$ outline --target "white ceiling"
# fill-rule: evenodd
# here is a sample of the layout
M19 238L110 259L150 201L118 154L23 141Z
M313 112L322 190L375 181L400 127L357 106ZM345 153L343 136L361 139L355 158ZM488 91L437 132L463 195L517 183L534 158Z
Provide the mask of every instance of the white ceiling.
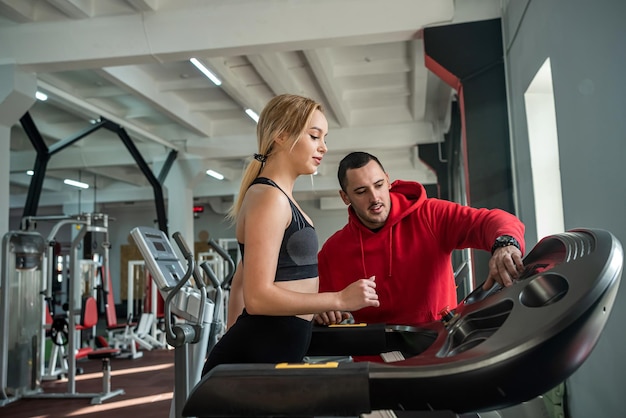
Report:
M199 201L219 198L228 201L237 192L242 168L256 150L255 124L243 111L249 107L258 113L273 95L284 93L302 94L324 103L330 127L329 151L313 183L306 178L296 184L296 196L301 199L337 196L336 163L350 150L367 150L378 155L392 177L417 180L427 184L436 182L435 174L416 158L418 145L441 142L449 122L449 104L454 92L425 68L420 30L425 27L500 17L500 0L71 0L0 0L0 65L14 65L20 71L36 74L38 89L50 97L46 102L34 101L29 113L48 146L76 135L90 126L90 120L102 117L123 126L157 177L170 150L178 150L178 162L185 165L191 174L194 195ZM102 128L51 157L39 206L61 205L76 198L76 190L61 183L66 177L90 183L94 201L109 204L153 199L152 189L117 135ZM35 152L19 121L11 129L11 208L23 208L31 177L24 173L34 166ZM188 60L196 56L224 82L218 87L202 75ZM219 182L203 173L210 168L226 175L227 179Z

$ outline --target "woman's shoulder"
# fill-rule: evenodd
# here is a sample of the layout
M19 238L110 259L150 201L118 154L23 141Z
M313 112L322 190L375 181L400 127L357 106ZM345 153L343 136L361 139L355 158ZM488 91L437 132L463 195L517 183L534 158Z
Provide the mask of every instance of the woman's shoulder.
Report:
M259 214L270 212L284 212L286 215L290 213L289 201L285 194L278 189L269 185L263 184L253 184L246 192L242 206L242 212L245 214L252 212Z
M277 204L286 199L286 197L283 192L279 189L269 184L265 183L255 183L250 186L247 190L245 194L244 199L255 202L269 203L276 202Z

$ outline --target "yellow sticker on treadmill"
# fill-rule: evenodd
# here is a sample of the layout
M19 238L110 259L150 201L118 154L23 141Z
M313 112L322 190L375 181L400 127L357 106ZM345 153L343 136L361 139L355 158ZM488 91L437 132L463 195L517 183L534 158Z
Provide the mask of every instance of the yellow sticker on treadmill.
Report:
M280 363L275 365L275 369L303 369L324 368L337 368L339 364L338 362L326 362L324 363Z

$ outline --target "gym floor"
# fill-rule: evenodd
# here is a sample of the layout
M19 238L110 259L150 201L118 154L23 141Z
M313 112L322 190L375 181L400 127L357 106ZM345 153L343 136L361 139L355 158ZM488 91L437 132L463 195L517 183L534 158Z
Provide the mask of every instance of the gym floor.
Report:
M173 394L174 378L174 350L159 349L145 352L142 358L132 359L111 359L111 390L123 389L126 393L111 398L98 405L91 405L91 398L23 398L0 408L0 416L16 418L58 418L62 417L115 418L137 417L168 418ZM77 361L77 366L84 372L76 377L76 393L98 393L102 391L102 361L84 359ZM42 382L43 393L63 393L68 391L67 379Z

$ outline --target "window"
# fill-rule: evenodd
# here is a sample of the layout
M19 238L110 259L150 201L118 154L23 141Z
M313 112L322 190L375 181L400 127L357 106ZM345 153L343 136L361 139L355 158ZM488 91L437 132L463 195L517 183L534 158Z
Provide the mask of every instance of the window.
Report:
M564 226L558 139L550 59L548 58L540 68L524 95L526 113L528 129L535 209L538 240L548 235L564 231Z

